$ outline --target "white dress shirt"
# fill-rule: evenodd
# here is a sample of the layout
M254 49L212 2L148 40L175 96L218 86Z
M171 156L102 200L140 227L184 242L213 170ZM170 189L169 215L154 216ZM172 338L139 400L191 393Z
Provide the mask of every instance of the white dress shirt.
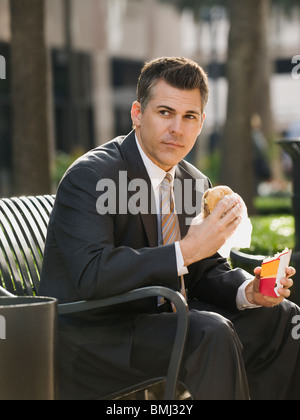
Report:
M144 152L136 136L136 141L138 149L151 181L152 186L154 194L157 213L158 222L158 226L161 226L161 220L160 197L160 187L161 183L166 176L166 172L155 164ZM246 298L245 290L248 285L252 280L250 280L243 283L238 290L237 296L236 300L238 309L241 310L253 308L257 308L257 305L250 304ZM188 274L188 269L184 265L184 261L181 250L179 242L175 242L176 255L178 276ZM174 180L175 175L176 167L175 165L173 168L168 171ZM159 244L162 244L161 232L159 228L158 231Z

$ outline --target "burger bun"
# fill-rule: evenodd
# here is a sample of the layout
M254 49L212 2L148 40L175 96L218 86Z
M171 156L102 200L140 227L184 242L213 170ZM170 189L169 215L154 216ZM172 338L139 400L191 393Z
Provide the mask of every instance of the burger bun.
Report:
M202 200L202 213L204 218L207 218L218 204L220 200L221 200L227 195L231 195L235 193L227 186L218 186L207 190L204 194Z

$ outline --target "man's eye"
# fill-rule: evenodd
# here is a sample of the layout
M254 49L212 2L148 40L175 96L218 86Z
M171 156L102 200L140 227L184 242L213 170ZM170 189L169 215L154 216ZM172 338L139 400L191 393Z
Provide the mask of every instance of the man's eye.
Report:
M194 120L196 118L195 115L189 114L185 116L187 117L186 118L190 120Z
M169 116L170 115L170 111L166 110L162 110L161 109L160 114L164 116Z

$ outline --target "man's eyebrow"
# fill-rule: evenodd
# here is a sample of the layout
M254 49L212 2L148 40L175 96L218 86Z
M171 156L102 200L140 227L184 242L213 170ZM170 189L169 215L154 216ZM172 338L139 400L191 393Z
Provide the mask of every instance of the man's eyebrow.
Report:
M170 111L175 112L175 109L171 108L171 107L164 105L159 105L158 104L157 109L161 108L166 109Z
M163 108L161 109L166 109L172 112L176 112L176 110L168 106L164 105L161 105L157 106L157 109ZM200 116L202 114L199 112L194 110L190 110L185 112L187 114L195 114Z

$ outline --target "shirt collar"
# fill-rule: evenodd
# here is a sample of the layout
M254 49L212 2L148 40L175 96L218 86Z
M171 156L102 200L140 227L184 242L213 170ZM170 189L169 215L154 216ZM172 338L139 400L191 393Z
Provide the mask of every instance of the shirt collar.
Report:
M137 138L136 133L135 135L136 143L144 164L148 173L152 186L154 190L159 186L165 177L168 172L171 176L174 180L175 176L176 166L173 167L167 172L166 172L155 164L152 161L145 153L142 148Z

